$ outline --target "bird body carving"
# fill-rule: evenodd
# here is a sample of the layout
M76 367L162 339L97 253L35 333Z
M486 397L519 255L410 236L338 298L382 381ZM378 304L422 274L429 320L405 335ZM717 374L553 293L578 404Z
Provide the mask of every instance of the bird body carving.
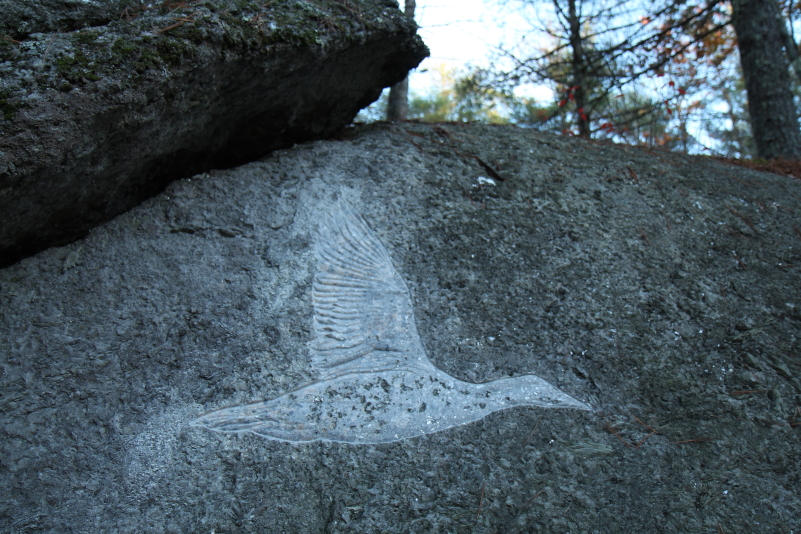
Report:
M410 295L406 284L394 267L385 249L362 218L347 204L341 203L336 212L325 215L319 226L315 250L317 269L312 286L315 338L311 347L311 364L320 376L316 382L270 400L212 411L193 421L193 425L221 432L249 432L268 438L292 442L323 440L352 443L383 443L419 436L476 421L495 411L519 405L590 410L589 406L569 396L537 376L529 375L505 378L479 384L461 381L436 368L428 358L417 332Z

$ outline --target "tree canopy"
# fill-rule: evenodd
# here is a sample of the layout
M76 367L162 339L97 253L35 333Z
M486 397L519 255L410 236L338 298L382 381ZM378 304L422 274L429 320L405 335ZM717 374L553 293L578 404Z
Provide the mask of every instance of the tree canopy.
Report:
M477 68L467 72L440 72L443 83L429 94L412 96L409 103L409 119L507 122L573 135L737 157L797 157L801 144L797 118L800 71L790 77L791 65L801 65L793 33L793 22L801 9L801 3L755 0L710 1L664 0L646 3L629 0L497 0L528 15L533 27L526 39L498 51L493 67ZM533 98L520 89L533 86L550 89L551 98ZM750 27L735 17L744 13Z

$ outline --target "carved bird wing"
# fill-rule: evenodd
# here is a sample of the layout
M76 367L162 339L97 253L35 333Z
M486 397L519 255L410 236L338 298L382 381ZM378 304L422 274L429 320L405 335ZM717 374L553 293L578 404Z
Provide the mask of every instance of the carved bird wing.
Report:
M312 365L320 372L321 380L350 373L365 373L392 370L405 370L418 373L432 372L436 369L427 357L417 332L409 290L394 267L388 254L362 217L343 201L335 211L324 216L320 222L315 249L317 269L313 282L312 295L316 338L312 345Z

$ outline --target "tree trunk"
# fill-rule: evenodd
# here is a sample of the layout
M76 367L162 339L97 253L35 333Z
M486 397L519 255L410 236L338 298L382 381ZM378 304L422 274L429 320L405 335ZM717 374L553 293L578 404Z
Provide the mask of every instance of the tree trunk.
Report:
M575 100L576 110L576 117L579 130L579 136L586 139L590 137L589 111L586 107L586 95L585 88L587 67L583 47L583 39L581 35L581 22L577 13L576 0L568 0L568 21L570 33L570 43L572 51L572 56L573 86L572 93Z
M399 121L406 120L408 112L408 77L392 87L391 86L387 104L387 121Z
M801 134L791 91L788 63L784 53L780 27L778 23L781 19L775 16L775 0L732 0L732 21L738 40L738 45L748 98L749 114L758 156L767 159L782 157L793 159L801 157Z
M773 2L775 7L774 11L774 15L777 19L778 26L787 57L787 58L800 82L801 80L801 58L799 55L798 47L793 37L788 29L787 24L781 11L778 6Z
M390 90L387 106L387 121L399 121L406 120L408 112L408 77L394 86ZM416 0L405 0L405 15L413 20L416 4Z

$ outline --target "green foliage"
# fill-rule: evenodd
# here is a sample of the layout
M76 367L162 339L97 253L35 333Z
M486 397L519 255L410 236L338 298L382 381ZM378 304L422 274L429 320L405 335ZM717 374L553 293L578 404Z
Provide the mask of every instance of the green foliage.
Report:
M444 122L454 120L454 112L455 104L450 95L443 92L430 94L425 97L415 95L410 99L408 117L421 120L428 122Z
M533 98L516 98L510 104L511 113L510 117L510 121L515 124L539 130L558 132L562 132L570 127L568 116L556 102L542 103Z
M454 70L441 65L437 69L440 78L438 87L425 95L415 95L410 98L408 118L430 122L463 121L461 122L478 121L493 123L509 123L508 105L512 97L483 84L480 71L467 76L458 76Z
M408 119L429 122L468 122L475 121L502 124L512 123L531 128L559 131L567 127L565 116L554 103L542 104L532 98L518 97L512 93L499 91L489 87L484 81L485 74L481 72L460 75L453 69L449 69L443 64L436 68L439 78L437 86L423 95L411 93L408 105ZM369 122L384 120L386 115L387 95L386 90L379 100L361 111L357 117L356 121Z

